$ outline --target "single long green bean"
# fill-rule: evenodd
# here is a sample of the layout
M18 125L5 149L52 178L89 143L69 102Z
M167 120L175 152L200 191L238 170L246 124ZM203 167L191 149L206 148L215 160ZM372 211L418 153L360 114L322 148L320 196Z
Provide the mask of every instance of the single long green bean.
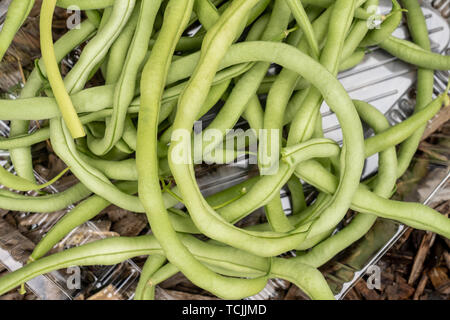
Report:
M220 16L214 4L209 0L195 0L194 9L194 10L197 14L202 25L206 30L208 30L213 27L213 26L219 18Z
M447 93L443 93L425 107L403 122L396 125L381 133L369 138L366 142L366 147L365 152L367 157L384 150L389 147L397 145L410 137L418 130L423 129L423 126L438 113L442 106L449 106L449 99Z
M52 19L56 4L56 0L46 0L42 3L40 19L40 40L42 51L42 58L46 67L47 75L50 84L54 95L63 118L73 138L79 138L85 136L85 132L76 112L72 102L68 93L66 90L57 62L53 43L52 30Z
M2 208L7 210L27 212L34 212L47 213L65 209L72 204L85 198L92 193L83 184L79 183L74 186L60 193L37 197L25 196L4 190L0 190L0 200L2 204Z
M122 30L120 34L112 45L108 54L107 60L105 56L106 69L105 84L107 85L112 84L116 84L120 77L132 42L138 23L139 17L141 14L141 10L142 1L138 0L128 21L124 28Z
M394 56L406 62L417 66L424 69L441 70L450 70L450 56L446 55L442 55L425 50L419 46L412 43L406 40L399 39L393 36L391 36L379 44L381 48Z
M407 17L408 27L414 42L425 50L430 51L431 47L427 26L421 6L415 1L407 0L402 2L408 12L407 11ZM417 88L415 113L419 112L428 105L432 101L434 80L434 72L431 70L422 68L418 70L417 79ZM423 127L419 128L405 141L401 145L399 150L398 159L399 163L397 177L402 176L407 169L418 146L426 126Z

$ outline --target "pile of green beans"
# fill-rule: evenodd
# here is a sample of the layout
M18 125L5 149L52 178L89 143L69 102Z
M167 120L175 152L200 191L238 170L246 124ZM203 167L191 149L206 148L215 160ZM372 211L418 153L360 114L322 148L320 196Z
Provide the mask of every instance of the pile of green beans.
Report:
M406 171L417 148L426 124L442 107L450 105L449 89L433 99L433 70L450 70L450 57L431 52L425 20L418 0L393 1L392 12L385 16L379 28L371 29L368 21L379 0L222 0L43 0L40 17L42 59L37 62L17 100L0 100L0 120L11 121L11 136L0 140L0 149L9 151L16 175L0 167L0 208L14 211L53 212L76 204L38 243L25 266L0 278L0 295L42 274L75 265L112 265L137 256L148 256L135 295L136 300L154 299L155 285L180 272L196 285L223 299L241 299L259 293L271 278L282 278L294 283L313 299L334 299L333 293L318 268L365 235L379 217L391 219L418 229L432 231L450 239L450 219L425 205L390 200L397 180ZM368 103L351 99L337 78L337 72L352 68L362 61L369 46L377 46L418 68L416 113L401 124L390 126L385 116ZM196 156L200 153L205 162L227 163L248 152L241 147L227 148L228 133L243 117L254 132L277 132L266 141L261 134L256 139L260 175L207 197L202 194L195 175ZM147 214L151 235L104 239L49 255L49 251L74 229L93 218L111 204L132 212ZM47 140L67 168L48 183L39 186L34 180L31 147ZM0 35L0 61L33 6L34 1L13 0ZM85 13L83 22L53 43L52 17L56 7L67 8L74 5ZM343 134L343 146L324 138L319 109L325 101L338 118ZM68 171L80 181L62 193L32 197L17 192L44 189ZM221 106L211 123L201 133L215 132L215 139L198 142L195 124L216 105ZM361 181L364 160L374 154L379 154L379 172L367 181ZM62 76L59 65L66 55L86 42L79 59L66 75ZM267 222L242 228L235 224L263 207ZM391 36L406 15L413 42ZM286 215L281 205L280 190L289 188L292 214ZM319 191L317 199L308 206L301 179ZM357 213L342 231L334 232L350 208ZM44 125L28 134L29 121L44 120ZM90 80L95 73L102 76L105 84L92 87ZM364 140L363 123L372 128L375 134ZM265 149L279 156L267 162L262 156ZM280 257L291 250L298 250L295 258ZM268 73L273 65L277 66L275 73Z

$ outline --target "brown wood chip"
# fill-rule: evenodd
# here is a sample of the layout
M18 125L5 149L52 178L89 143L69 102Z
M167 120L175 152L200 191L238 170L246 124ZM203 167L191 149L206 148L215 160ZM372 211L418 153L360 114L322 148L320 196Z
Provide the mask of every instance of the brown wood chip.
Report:
M8 251L13 259L23 264L26 263L28 258L35 246L29 239L25 237L16 229L3 219L0 219L0 247L5 250Z
M428 281L428 277L426 273L427 272L424 272L420 280L413 297L413 300L419 300L419 299L423 293L425 288Z
M448 121L450 120L450 106L447 106L439 111L439 113L431 120L430 121L422 137L422 141L428 138L429 137L440 128Z
M415 289L406 283L400 283L396 282L391 285L389 285L386 289L386 294L388 299L391 300L406 300L410 298L414 293Z
M295 285L291 285L287 293L284 298L284 300L309 300L308 296L306 296L306 294L296 286Z
M350 290L349 291L345 297L345 300L362 300L362 298L354 288L353 288Z
M444 258L448 269L450 270L450 253L447 251L445 251L444 254Z
M414 284L421 274L425 260L427 256L429 251L433 244L436 236L434 233L428 232L423 236L418 252L417 252L408 282L409 285Z
M138 236L147 225L147 220L145 216L141 214L137 214L129 212L125 217L112 225L112 231L116 232L122 236Z
M365 281L361 280L362 281L358 281L355 286L355 290L363 297L367 300L382 300L382 297L377 292L375 289L369 289Z
M431 269L428 273L428 275L434 288L440 292L444 294L450 294L450 281L447 274L447 269L443 267L436 267Z

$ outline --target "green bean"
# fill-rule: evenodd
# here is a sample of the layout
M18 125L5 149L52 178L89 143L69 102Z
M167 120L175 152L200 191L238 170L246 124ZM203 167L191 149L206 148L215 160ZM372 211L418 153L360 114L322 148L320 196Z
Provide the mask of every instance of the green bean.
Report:
M13 40L17 32L25 21L34 5L34 0L13 0L9 6L4 23L0 32L0 61L2 61L5 54Z
M219 296L228 298L245 297L261 290L266 285L266 277L245 280L222 277L208 269L194 257L178 238L168 217L159 187L159 180L156 150L157 140L157 124L160 100L171 61L171 56L186 24L193 8L193 1L171 0L168 5L164 22L156 43L142 75L141 88L142 95L138 129L137 165L139 176L139 197L147 212L147 216L155 236L161 245L169 261L179 268L193 283ZM237 9L243 8L249 10L252 6L247 7L238 1ZM157 84L150 87L146 83ZM229 10L235 9L232 4Z
M173 264L169 263L168 263L162 267L157 271L149 278L147 283L146 292L148 292L147 298L149 298L146 300L154 300L155 298L154 294L156 286L162 282L170 278L178 273L180 271Z
M176 47L176 51L181 51L183 52L188 51L199 50L201 47L203 41L204 35L203 33L199 33L191 37L181 37ZM151 39L149 43L149 49L152 50L154 45L156 41L157 40Z
M16 148L28 147L32 145L37 143L42 142L50 138L50 132L49 127L44 127L28 135L23 135L15 137L9 138L0 138L0 149L5 150L13 150ZM105 109L103 110L97 111L81 116L80 119L83 124L87 124L91 122L103 119L112 115L112 109ZM172 103L163 104L163 111L162 115L167 117L167 113L170 112L173 105ZM131 113L138 113L139 109L138 106L130 106L128 110L130 114ZM160 117L160 123L165 119L161 118Z
M90 37L95 30L95 26L89 21L86 21L80 24L79 28L72 29L62 36L54 45L56 58L58 62L71 51L71 50ZM28 148L29 145L12 149L10 147L0 148L9 150L11 160L18 175L31 181L34 181L34 174L32 164L30 147ZM43 85L43 81L39 74L39 71L35 69L30 75L21 92L19 98L22 99L35 97L38 91ZM28 133L29 125L29 121L11 121L10 126L10 137L14 138ZM45 67L42 61L38 61L38 65L42 73L45 74Z
M342 59L345 59L349 57L357 47L367 31L367 22L357 22L349 33L342 49ZM311 95L314 93L304 92L296 94L295 99L290 102L287 108L286 116L290 115L288 119L294 118L293 122L293 127L297 127L300 128L299 123L301 118L300 114L294 117L292 111L299 109L305 98L303 95L307 93L308 99L312 99ZM329 19L333 9L331 6L319 19L312 24L315 29L316 37L320 40L325 37L329 23ZM274 101L278 101L282 95L284 97L291 95L285 90L292 90L289 86L285 86L285 89L278 92L278 94L274 87L273 97ZM282 70L283 77L290 77L290 85L291 87L296 80L299 84L298 76L287 70ZM298 46L303 50L305 50L306 41L302 41ZM368 0L366 7L376 4L377 1ZM362 4L362 1L358 1L357 5ZM330 40L329 43L334 43L335 41ZM292 140L294 134L290 134ZM335 27L330 27L330 29L335 29ZM332 61L337 60L334 57ZM333 52L330 48L328 51Z
M240 115L244 112L245 108L252 97L256 92L271 63L263 62L258 62L246 73L237 81L225 104L207 129L210 130L220 130L224 136L227 129L234 126L238 120ZM262 36L262 40L271 40L278 34L287 29L287 21L290 14L290 10L284 0L276 0L274 9L272 13L267 26ZM203 146L204 151L207 148L213 149L215 147L209 143Z
M280 277L292 282L304 290L313 299L334 299L324 279L318 270L290 259L275 258L271 261L237 251L232 248L204 243L194 238L182 236L182 240L197 257L208 264L209 268L228 274L262 275L271 267L271 277ZM153 236L140 236L142 237L130 238L122 237L105 239L63 251L30 263L15 272L3 276L0 280L0 295L41 274L75 265L109 265L119 263L127 259L141 255L152 255L156 257L163 253ZM173 265L169 264L150 276L149 283L153 287L168 275L172 275L178 271ZM160 265L163 258L154 259L155 266L148 267L149 271L157 270L156 265Z
M293 119L298 112L304 100L308 94L310 88L308 87L304 89L302 89L294 93L291 99L288 103L286 107L285 114L283 118L283 126L284 126L292 122Z
M0 100L0 119L5 120L9 118L11 120L43 120L58 117L61 115L56 102L54 98L39 97L34 98L11 100ZM72 95L71 98L78 113L82 113L99 111L112 106L114 86L100 86L84 90ZM95 103L92 103L92 98L95 97L96 99Z
M106 70L105 85L116 84L119 80L122 73L123 67L126 62L127 57L138 23L139 18L142 13L141 9L142 3L138 1L127 23L120 34L112 45L108 54L106 65Z
M160 6L160 1L147 2L149 1L142 1L137 17L138 17L136 31L131 43L126 59L115 89L114 97L113 114L106 127L105 136L101 139L97 139L90 141L89 148L94 154L103 155L112 149L112 148L123 135L124 125L128 107L132 101L134 96L136 79L139 68L143 62L146 54L149 41L153 28L155 18Z
M286 233L291 231L295 228L290 222L285 213L283 208L280 196L276 196L266 204L265 209L267 219L271 227L274 232Z
M444 216L429 207L419 204L387 200L372 193L364 185L359 185L352 201L351 208L362 213L373 214L380 217L392 219L422 230L430 230L448 237L450 226L450 221ZM330 194L335 192L338 182L337 178L331 174L317 162L311 161L305 161L302 165L296 168L295 174L317 188Z
M195 0L194 9L195 13L196 12L203 27L207 30L213 27L213 26L219 18L220 16L218 12L216 7L214 5L210 0Z
M86 16L89 21L97 28L99 28L101 21L101 16L99 12L95 9L91 10L89 10L85 11ZM58 3L57 4L58 6Z
M345 37L350 26L349 21L353 15L354 9L356 5L356 1L336 1L336 4L332 7L328 30L329 32L326 45L323 50L320 59L321 63L333 74L337 73L338 68L343 48ZM303 102L304 105L294 119L289 133L288 142L288 146L307 139L311 136L314 128L313 123L315 123L318 108L322 102L320 93L318 89L312 88Z
M159 255L164 254L154 236L142 236L137 238L116 237L97 241L63 251L37 260L26 265L22 268L12 273L7 274L0 279L0 295L27 281L39 275L74 265L110 265L119 263L131 258L143 255ZM256 257L227 247L215 245L207 244L191 237L180 236L185 244L192 250L197 257L208 264L213 269L218 269L231 268L238 269L241 274L245 269L249 274L265 274L269 268L269 260Z
M369 214L357 214L348 225L333 236L323 241L306 253L294 259L315 267L319 267L328 261L337 254L365 235L373 225L377 217ZM385 198L389 197L395 185L396 180L397 162L395 147L391 147L380 153L378 174L375 182L374 193ZM367 123L378 133L388 129L389 123L382 113L368 104L361 101L355 101L355 105L362 119Z
M446 70L450 69L450 56L443 55L435 53L425 50L418 46L410 42L405 40L399 39L393 36L391 36L379 44L381 48L394 56L406 62L417 66L424 69L441 70Z
M94 195L79 204L54 225L41 241L38 243L30 256L30 261L36 260L44 256L48 252L60 241L65 237L73 230L96 216L104 209L108 207L111 203L96 195ZM187 217L180 216L175 214L170 215L171 222L178 232L199 233ZM132 182L119 182L117 185L119 189L131 194L137 192L137 184Z
M106 25L111 17L113 11L113 7L111 6L104 8L103 13L101 19L100 24L98 28L98 31L100 31L105 28Z
M256 185L246 192L243 196L222 208L216 211L227 221L234 223L240 220L261 206L267 204L279 191L283 185L287 182L291 175L291 168L295 168L296 164L305 160L311 157L320 157L333 155L337 155L339 151L335 144L323 139L318 139L290 148L282 150L283 158L276 175L263 176ZM275 251L274 254L281 253L286 251L296 246L292 238L286 247L280 244L281 250L276 243L278 242L267 240L266 249L269 252L274 245L274 250L278 250L282 252ZM288 240L296 235L295 234L303 230L303 226L292 231L292 235L286 236ZM275 232L271 237L276 240L279 235ZM240 244L240 246L247 247L249 244ZM282 239L277 241L283 243Z
M95 37L86 45L78 61L64 79L64 83L69 93L75 93L83 89L88 79L91 72L103 59L111 46L117 38L130 17L135 5L135 0L116 0L112 9L111 16L107 21L103 28L101 25Z
M328 8L333 5L336 1L337 0L301 0L302 3L306 5L310 5L319 7L324 8ZM365 20L370 18L373 14L359 7L355 9L354 17L358 19L363 19Z
M370 138L366 142L366 147L365 151L367 157L384 150L389 147L394 146L400 143L413 135L416 131L421 129L425 124L437 114L443 105L445 106L449 105L449 102L447 93L443 93L424 108L403 122L398 124L395 126Z
M87 163L96 169L100 171L107 177L114 180L137 181L138 179L138 175L136 167L136 163L135 159L128 159L120 161L111 161L99 159L95 159L81 153L80 152L80 157ZM165 171L161 169L162 163L167 159L160 159L160 175L165 176L170 175L170 171L167 170Z
M327 8L334 4L337 1L335 0L301 0L301 2L305 5L313 5L318 6L323 8Z
M38 97L34 98L11 100L0 100L0 120L30 120L34 119L43 120L61 116L54 98ZM114 85L105 85L86 89L72 95L71 98L78 113L98 112L112 107L113 103ZM215 80L217 83L216 91L210 96L211 100L217 99L218 93L224 88L230 77L234 76L236 71L239 74L243 72L242 65L249 65L247 64L241 64L219 72ZM173 101L176 100L186 84L184 81L182 84L171 88L164 92L163 97L164 115L167 111L167 108L171 108ZM132 110L134 106L138 106L141 98L137 97L130 104L128 111ZM203 112L207 111L207 105L203 106ZM96 101L92 103L94 96Z
M325 202L329 200L330 195L323 192L321 192L313 204L309 206L301 212L294 215L290 215L287 217L291 224L297 227L304 225L314 220L316 215L320 208ZM257 225L253 225L246 228L247 230L256 231L270 231L271 227L269 223L262 223ZM303 245L304 241L303 243L299 246Z
M115 204L122 208L135 212L144 212L144 208L138 198L124 193L119 190L98 170L83 161L76 149L73 141L68 135L67 128L64 127L60 120L55 118L50 121L50 134L51 142L56 154L70 167L75 176L91 190L98 195ZM174 200L168 195L164 193L166 203L170 204Z
M86 10L103 9L114 5L114 0L98 0L94 1L86 0L57 0L56 6L67 9L71 6L76 6L82 10Z
M59 69L56 58L54 49L52 33L52 19L56 4L56 0L47 0L42 3L40 19L40 39L42 51L42 58L46 67L47 75L49 81L54 95L63 118L73 138L79 138L85 136L85 132L76 112L68 93L65 88Z
M233 0L115 0L88 1L82 0L44 0L41 11L42 47L43 60L37 63L17 100L0 100L0 120L11 121L10 138L0 138L0 149L10 150L15 173L0 167L0 207L13 211L50 212L66 209L66 213L37 245L25 267L0 278L0 294L44 273L74 265L111 265L139 256L147 256L134 298L138 300L154 300L156 285L180 271L196 285L221 298L239 299L259 293L271 278L283 278L300 287L313 299L334 299L333 294L318 268L366 234L378 217L393 220L411 227L450 237L450 219L425 205L388 200L394 191L396 179L405 171L420 140L426 123L444 106L450 105L449 87L433 101L433 70L447 70L449 57L431 52L427 29L420 4L413 0L404 0L405 10L395 1L387 17L373 13L379 0ZM412 116L400 124L390 127L385 117L368 103L351 99L337 78L338 71L356 67L364 58L367 47L373 44L419 67L416 110ZM109 205L146 215L153 235L133 238L120 237L102 240L44 257L54 246L75 229L96 216ZM249 155L257 157L260 174L210 196L211 190L200 191L196 164L229 164ZM68 169L43 185L35 183L31 147L43 148L45 139ZM51 30L52 16L56 6L79 5L88 18L53 44ZM51 184L69 169L80 183L61 193L34 196L22 195L16 191L39 190ZM342 146L325 138L320 107L324 101L329 105L342 130ZM66 55L87 40L79 58L63 80L58 65ZM414 43L391 36L398 26L406 9ZM378 174L360 182L365 158L378 153ZM263 207L268 222L247 226L244 219ZM310 184L319 193L307 206L302 182ZM280 193L286 186L289 191L292 214L286 215ZM229 132L242 117L247 120L251 131ZM340 231L336 229L350 208L356 215ZM74 124L86 132L86 137L73 139L71 129ZM364 140L362 122L373 128L374 135ZM198 131L197 119L213 120L204 130ZM28 133L29 121L42 121L35 132ZM296 258L286 259L276 257L297 250ZM380 29L371 29L372 19L382 20ZM106 84L96 86L99 70ZM71 112L72 122L60 107ZM252 145L258 148L257 154L251 150Z
M40 142L44 141L50 137L48 128L42 128L30 134L26 134L9 138L0 138L0 150L15 150L24 148L28 151L30 146ZM24 174L19 175L24 177ZM17 172L16 166L14 166L16 170ZM32 167L31 170L32 173ZM34 174L33 177L34 179ZM30 180L32 179L27 179Z
M369 24L365 21L356 21L351 28L347 36L342 53L342 60L349 58L355 51L366 36L369 31ZM365 5L365 8L369 9L370 7L378 6L379 0L368 0Z
M295 177L291 177L288 181L287 183L291 196L291 206L293 214L298 214L302 211L306 209L307 206L303 190L303 186L300 180Z
M258 95L267 94L269 91L274 81L276 80L277 76L266 76L263 80L257 92ZM301 81L298 81L294 89L294 91L298 91L306 89L310 85L308 84L307 84L305 80Z
M413 39L423 50L431 51L431 46L428 34L428 30L422 10L419 4L414 1L407 0L402 2L406 9L408 10L407 15L408 26ZM432 101L434 80L434 73L432 70L424 69L419 69L417 76L417 88L415 112L417 113L427 106ZM407 169L422 137L425 127L424 125L414 133L405 141L400 146L398 157L398 171L397 176L400 177Z
M291 68L317 84L321 81L327 81L328 89L335 80L332 76L316 63L311 61L306 56L296 49L284 44L265 42L249 42L235 45L234 48L239 48L239 60L259 60L274 61L287 68ZM202 197L195 182L189 174L187 174L186 169L190 170L189 165L174 163L174 159L169 158L171 170L177 182L181 181L184 183L178 185L194 222L200 230L213 238L219 236L222 242L232 241L238 237L228 235L227 239L222 239L225 233L212 231L211 224L217 222L228 230L233 230L227 225L222 223L212 209L204 204L200 205ZM354 143L346 144L346 150L344 157L348 163L352 162L352 167L346 167L343 174L343 181L358 181L360 174L362 167L362 146L352 150L355 146L362 144L362 128L355 127L355 120L348 129L349 119L353 117L351 103L342 88L338 85L325 92L326 100L333 105L339 103L335 109L337 114L341 113L341 107L347 112L347 117L341 121L344 131L345 140L353 140ZM183 103L179 105L178 112L183 109L183 122L178 116L175 120L176 126L189 132L193 114L197 112L195 106L199 103L197 99L201 99L199 92L189 92L190 101L183 101L183 97L187 91L180 98ZM183 152L189 154L186 148L186 141L175 141L173 136L171 147L171 151ZM345 188L341 191L349 194L348 200L350 203L352 191L349 184L345 183ZM308 67L300 67L297 61L308 61ZM209 230L202 229L201 224L208 225ZM227 53L233 55L234 51L232 46ZM246 242L232 245L247 246ZM254 46L253 50L246 50L249 45ZM190 105L187 109L182 108L183 104ZM310 68L315 68L314 72L310 73ZM294 56L297 63L293 64ZM184 112L188 109L190 113ZM351 130L354 134L349 134ZM195 95L196 99L192 99Z
M146 239L126 239L119 237L120 243L113 238L99 241L64 251L35 261L26 265L22 268L1 278L0 283L0 293L2 294L27 281L41 274L75 265L96 265L101 264L105 265L116 264L133 257L145 254L149 254L152 250L148 248L147 243L150 242ZM155 240L152 245L156 246ZM138 241L140 240L146 240L148 241Z
M104 209L111 203L96 195L94 195L89 198L78 205L68 213L56 224L52 228L37 245L30 256L31 261L39 259L43 256L72 230L86 222L100 213ZM228 190L216 194L206 199L211 205L216 206L228 202L230 198L234 199L237 197L233 195L234 190L241 190L243 188L252 186L252 180L246 180L245 182ZM171 221L175 229L179 232L197 233L199 232L187 218L175 215L170 215ZM128 182L121 182L117 184L120 189L131 194L137 192L137 184ZM122 168L125 172L129 168Z
M68 213L53 226L36 246L29 258L29 261L33 261L41 258L47 253L72 230L98 215L103 209L107 208L110 204L107 200L95 195L93 195L79 204L72 210ZM118 184L118 188L123 190L131 194L137 192L137 187L135 183L122 182Z
M333 74L337 73L339 63L344 44L345 35L350 27L350 22L356 5L356 1L336 1L331 18L330 16L329 33L326 45L322 52L320 60L329 71ZM319 108L322 103L321 93L315 88L311 89L303 104L302 108L297 114L291 126L288 138L288 146L298 141L303 141L312 135L315 121ZM331 229L332 222L336 225L343 218L351 200L352 191L349 192L346 190L349 185L346 187L340 188L329 205L320 216L315 223L316 228L313 227L310 233L310 237L313 237L320 232L326 232ZM340 119L341 128L345 131L344 124ZM344 142L345 148L349 147ZM350 168L346 170L352 171ZM346 154L347 150L343 153Z
M299 79L298 74L290 70L284 69L277 78L270 89L267 99L266 110L264 117L264 128L269 129L282 130L282 123L284 115L284 112L294 88ZM331 11L330 10L320 16L313 24L313 30L316 34L315 37L320 40L324 37L327 24L326 21ZM306 52L308 43L305 39L300 40L302 33L294 34L291 40L302 52ZM280 149L281 138L279 141L269 141L269 149L273 147L275 151ZM321 13L320 9L309 12L309 18L313 19ZM273 146L276 142L278 145Z
M257 96L258 95L254 95L249 101L242 115L243 118L249 123L250 127L254 129L257 133L261 129L263 129L264 117L264 112L262 108L261 104Z
M28 180L21 177L15 175L6 170L2 165L0 168L0 184L5 187L11 189L18 191L34 191L43 189L51 185L61 178L70 168L67 168L61 172L49 181L43 184L38 185Z
M279 133L282 129L282 122L284 114L284 106L287 106L288 97L292 94L293 87L298 78L297 74L283 70L273 85L269 92L263 122L263 128L267 130L278 130ZM287 232L293 229L288 220L282 208L280 197L275 197L265 206L266 216L274 231ZM302 19L309 20L302 28L306 33L307 37L303 44L309 43L312 48L311 41L317 42L314 34L314 30L309 21L319 15L322 10L312 10L308 15L304 12L304 17L297 17L297 20ZM269 135L267 143L269 151L275 146L275 150L280 151L280 145L281 137L276 141L272 141ZM297 31L287 40L297 46L303 33ZM293 4L289 1L287 2L292 10L302 11L303 8L293 8ZM317 44L317 53L313 57L318 58L319 50ZM259 162L260 167L263 166Z
M312 52L312 56L318 60L320 53L318 42L315 36L313 28L300 0L286 0L286 1L290 8L295 18L297 23L302 29Z
M124 126L122 137L121 139L125 142L130 149L134 151L136 150L137 142L137 131L131 118L129 114L125 115ZM169 104L173 106L174 106L174 103Z
M92 193L83 184L79 183L74 186L60 193L49 195L36 197L19 195L15 193L0 189L0 197L3 209L7 210L29 212L39 212L44 213L53 212L65 209L72 204L83 199Z
M247 22L247 26L251 25L254 21L255 22L266 9L272 1L273 0L262 0L255 4L255 5L250 12ZM221 8L226 6L227 2Z
M316 300L333 300L335 299L323 275L316 269L309 267L305 264L300 263L291 259L273 258L271 266L271 276L284 279L293 283L300 288L310 297Z
M352 55L343 61L341 63L339 67L339 72L344 71L353 68L361 63L365 57L365 51L364 49L360 49L355 51Z
M367 22L363 21L357 21L351 29L345 41L342 51L342 57L341 66L345 59L349 58L358 46L366 34L368 30ZM305 98L309 94L309 90L304 90L296 93L287 106L283 124L289 123L297 113ZM320 39L325 36L326 28L328 25L328 21L331 10L327 10L322 17L312 24L316 29L318 38ZM298 79L298 77L289 70L283 70L282 73L291 74L292 79L297 79L297 85L302 84L301 89L307 88L310 84L303 85L302 83L304 79ZM378 0L369 0L366 4L366 8L378 4ZM281 96L285 97L280 90L277 95L273 97L273 101L280 101ZM275 89L273 94L275 94ZM287 97L287 93L285 93Z
M197 118L199 119L208 112L216 105L227 89L229 87L231 80L227 80L229 81L224 81L212 87L205 102L202 107ZM160 144L165 145L164 148L167 149L167 145L170 141L170 139L172 132L172 125L160 136ZM176 104L177 102L175 99L174 103ZM160 154L158 151L158 157Z
M135 292L134 300L149 300L154 294L154 287L147 285L149 280L153 275L156 272L163 266L166 261L165 256L157 255L153 255L148 257L142 270L139 281L138 285Z

